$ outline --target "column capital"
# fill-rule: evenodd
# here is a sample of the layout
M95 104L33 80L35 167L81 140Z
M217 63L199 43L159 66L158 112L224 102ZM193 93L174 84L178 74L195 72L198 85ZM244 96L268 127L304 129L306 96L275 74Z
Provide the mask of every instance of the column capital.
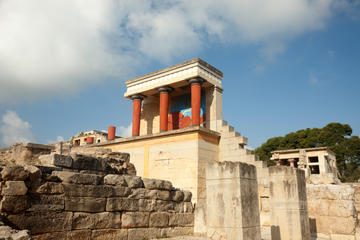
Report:
M197 77L195 78L189 79L188 81L190 85L202 85L202 84L204 81L205 80L199 77Z
M157 88L158 92L161 93L169 93L174 89L168 86L164 86L162 87Z
M133 94L135 95L131 95L130 98L132 100L142 100L146 97L144 95L140 94Z

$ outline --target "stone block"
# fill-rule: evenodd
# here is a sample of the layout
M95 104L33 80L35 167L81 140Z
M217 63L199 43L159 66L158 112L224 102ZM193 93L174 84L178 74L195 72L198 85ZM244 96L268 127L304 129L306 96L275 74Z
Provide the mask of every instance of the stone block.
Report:
M172 192L165 190L152 190L152 193L155 193L155 198L159 200L162 200L167 201L172 200L173 196L175 198L172 194ZM180 197L178 196L177 196L175 197ZM152 197L153 199L153 196Z
M155 200L154 209L154 211L161 212L163 212L174 211L175 207L175 203L167 201L159 200Z
M42 173L40 169L35 166L31 165L24 165L24 170L28 172L29 173L29 177L31 181L35 181L36 179L40 179L42 175Z
M161 212L152 212L154 213L150 213L149 223L149 227L168 227L169 223L169 213Z
M73 163L73 158L72 160L71 156L56 154L53 153L53 154L39 156L39 159L42 164L50 166L55 166L60 167L71 168Z
M33 183L31 186L30 192L34 193L43 194L60 194L64 193L63 185L61 183L51 182L47 182L43 183L39 182L37 183Z
M307 194L307 198L313 200L318 199L339 200L352 200L354 199L355 189L350 185L345 184L337 185L330 184L318 185L307 184L306 186Z
M2 169L1 174L3 180L6 181L25 181L29 176L29 172L25 170L23 166L17 165L13 166L7 166Z
M269 198L260 198L261 210L261 211L265 212L269 212L270 211Z
M92 233L91 239L94 240L128 240L128 230L126 229L105 229L101 230L93 230ZM139 240L142 238L138 238Z
M353 217L349 217L345 218L341 217L323 216L319 216L315 218L311 216L309 217L315 219L316 229L318 233L329 234L355 235L356 219Z
M42 194L38 195L33 194L29 196L30 209L29 207L27 210L28 211L63 211L65 208L65 196L63 195L46 195Z
M186 236L189 236L194 234L194 228L192 227L174 227L170 228L166 228L162 229L162 234L168 237Z
M130 175L121 175L124 179L127 184L128 187L133 188L142 188L144 187L143 182L141 178L141 177Z
M82 170L88 170L106 172L113 172L113 169L108 165L104 159L85 155L77 154L71 154L72 160L73 158L73 163L72 167L73 169Z
M112 212L113 211L138 211L139 209L139 200L135 199L131 199L125 198L115 197L117 198L107 198L106 205L106 211Z
M172 190L172 183L170 181L162 180L155 179L143 178L143 181L145 188L153 190L155 189L160 190L168 190L168 191Z
M70 231L71 227L72 213L66 212L25 212L24 214L14 215L9 215L8 220L15 226L19 229L27 229L33 234L55 232Z
M144 240L161 238L166 236L163 231L162 229L156 228L135 228L133 229L128 229L128 240Z
M156 190L150 190L143 188L133 188L135 189L131 189L131 195L130 193L129 198L136 199L149 199L151 198L156 199Z
M2 187L2 195L14 195L12 196L20 195L24 195L26 194L28 189L27 188L24 182L25 181L6 181L5 184L6 185Z
M114 174L109 174L104 177L104 184L111 185L127 186L127 184L125 180L125 178L120 175Z
M184 195L184 201L186 202L190 202L192 198L192 193L189 191L185 190L183 191Z
M139 211L144 212L142 211L147 212L151 212L155 211L156 200L150 199L139 199L138 206L139 204Z
M356 210L354 204L354 202L349 200L337 200L319 199L315 200L309 199L308 202L308 207L309 215L316 216L329 216L348 217L355 216L356 214Z
M63 184L64 190L66 196L81 197L127 197L131 192L130 188L126 187L119 186L99 185L86 185L66 184L67 183Z
M335 234L331 234L331 239L334 240L356 240L355 236L353 235L347 235Z
M106 198L102 198L84 197L66 197L65 200L65 210L67 211L82 212L102 212L105 210L106 202Z
M135 228L148 227L149 225L149 213L145 212L126 212L122 214L121 223L122 221L122 228Z
M25 210L29 207L28 198L25 194L24 196L3 196L1 201L0 204L0 211L2 212L6 212L17 213L21 212Z
M55 171L51 174L56 176L64 183L80 184L89 185L98 185L102 183L103 177L99 175L91 174L78 173L74 172L64 171Z
M174 227L182 227L193 226L194 224L194 214L190 213L173 213L175 214L170 214L169 222L169 226Z
M175 202L180 202L184 200L184 193L182 191L178 190L173 190L175 191L171 191L171 200Z
M92 232L91 230L74 230L76 231L71 231L67 232L67 240L92 240L91 236ZM56 239L61 239L57 237Z
M68 239L68 233L66 232L52 232L48 233L34 234L32 234L33 239L38 240L46 240L63 239Z
M72 218L72 229L90 229L94 228L94 218L93 216L94 214L83 212L74 212Z
M107 229L109 228L114 229L121 228L121 213L117 212L104 212L102 213L98 213L94 214L94 228L97 229Z

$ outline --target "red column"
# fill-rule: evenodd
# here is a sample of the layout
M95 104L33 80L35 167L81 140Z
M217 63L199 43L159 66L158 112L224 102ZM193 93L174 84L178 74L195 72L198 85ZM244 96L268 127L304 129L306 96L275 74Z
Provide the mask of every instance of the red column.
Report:
M168 130L168 112L169 100L169 96L170 88L164 87L158 89L160 96L160 132L163 132Z
M191 79L189 82L191 86L191 104L192 110L191 115L192 121L192 125L200 125L200 116L201 96L201 88L202 80L197 78L198 79Z
M133 104L133 114L132 131L132 136L139 136L140 130L140 122L141 104L142 99L140 96L136 95L137 96L132 96Z

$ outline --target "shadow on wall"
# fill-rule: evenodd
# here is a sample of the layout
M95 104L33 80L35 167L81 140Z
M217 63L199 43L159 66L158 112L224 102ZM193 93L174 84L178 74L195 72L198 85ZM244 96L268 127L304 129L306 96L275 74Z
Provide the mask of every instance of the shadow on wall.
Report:
M271 239L274 240L281 240L280 231L280 227L278 226L271 226Z
M316 219L314 218L309 218L310 231L311 237L317 237L317 232Z

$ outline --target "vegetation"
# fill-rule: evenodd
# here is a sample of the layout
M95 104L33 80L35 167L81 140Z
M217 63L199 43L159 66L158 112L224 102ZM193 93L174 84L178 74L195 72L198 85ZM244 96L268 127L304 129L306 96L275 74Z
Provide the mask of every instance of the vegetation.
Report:
M348 124L334 123L330 123L321 129L317 128L309 128L290 133L282 137L276 137L268 139L265 143L255 150L255 154L259 156L261 160L265 161L270 165L274 165L274 163L270 161L271 151L278 150L288 149L305 148L322 147L326 146L336 154L337 164L340 180L347 182L352 182L357 181L360 177L360 138L357 136L352 136L352 129Z

